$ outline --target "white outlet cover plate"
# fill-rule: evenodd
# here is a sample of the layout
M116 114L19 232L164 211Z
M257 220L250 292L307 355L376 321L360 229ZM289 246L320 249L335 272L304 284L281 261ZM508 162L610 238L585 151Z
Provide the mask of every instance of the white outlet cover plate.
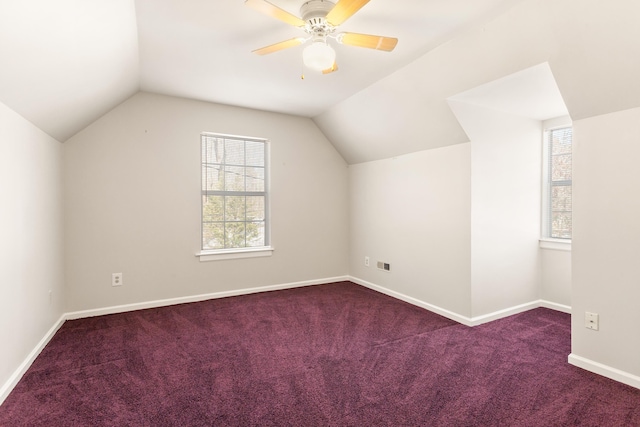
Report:
M122 273L113 273L112 276L112 286L122 286L123 282L122 275Z
M599 330L599 317L597 313L585 312L585 327L589 329L595 330Z

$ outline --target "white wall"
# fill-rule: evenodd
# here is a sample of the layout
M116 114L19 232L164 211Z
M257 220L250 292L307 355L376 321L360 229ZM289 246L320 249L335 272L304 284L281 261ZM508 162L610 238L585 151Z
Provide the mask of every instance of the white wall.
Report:
M538 300L540 284L540 261L538 243L540 228L541 154L541 130L539 121L459 101L449 101L452 109L471 140L471 265L472 317L480 316Z
M471 148L468 143L414 153L394 158L349 166L350 190L350 274L360 279L463 316L471 316L470 275L470 154ZM375 265L378 260L392 264L390 272L379 271ZM371 267L364 267L364 256L370 256Z
M61 158L62 145L0 102L0 269L2 276L0 283L0 368L0 403L3 397L4 387L22 363L63 313L64 290L63 281L63 244Z
M541 274L540 299L549 302L563 306L571 307L571 251L543 248L540 250L541 264Z
M68 312L156 300L343 276L348 273L348 196L346 164L310 119L206 103L145 93L139 93L64 143L64 160L66 256L66 272L68 291ZM271 236L275 251L272 257L206 262L199 262L195 254L200 248L200 135L202 131L268 138L271 142ZM111 287L111 275L122 271L124 287Z
M536 303L541 297L542 264L539 246L540 230L541 164L541 122L464 102L450 100L451 107L472 142L349 166L350 190L350 275L427 306L435 306L468 320L525 304ZM374 266L377 260L391 263L391 272L380 271ZM364 256L370 257L371 267L364 266Z
M640 324L640 263L637 258L640 253L640 170L637 163L640 158L640 107L574 122L573 217L572 261L572 355L635 375L635 387L640 387L640 334L637 329ZM584 311L599 313L601 330L595 331L584 328Z

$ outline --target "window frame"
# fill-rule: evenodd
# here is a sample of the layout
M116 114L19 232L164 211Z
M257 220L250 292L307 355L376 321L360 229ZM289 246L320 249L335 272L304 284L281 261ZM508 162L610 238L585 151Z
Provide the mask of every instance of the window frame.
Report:
M200 250L196 255L200 261L211 261L272 256L274 249L271 245L271 234L270 195L270 144L268 139L263 138L208 132L200 132L200 159L199 163L200 173L199 187L200 199L200 234L199 232ZM204 162L202 149L205 137L210 137L235 140L240 141L250 141L264 143L265 152L264 165L264 191L259 193L263 194L265 201L264 237L265 239L264 246L228 248L220 249L203 249L204 207L203 196L207 190L203 190L202 183L203 176L202 169ZM227 196L233 196L242 194L257 193L254 191L221 191Z
M549 120L543 123L542 148L542 177L541 224L541 236L539 241L541 248L570 251L571 247L572 238L551 237L551 190L553 185L551 181L551 135L553 131L569 128L573 128L571 120L567 117ZM572 162L573 160L573 133L572 135ZM568 185L573 186L572 179Z

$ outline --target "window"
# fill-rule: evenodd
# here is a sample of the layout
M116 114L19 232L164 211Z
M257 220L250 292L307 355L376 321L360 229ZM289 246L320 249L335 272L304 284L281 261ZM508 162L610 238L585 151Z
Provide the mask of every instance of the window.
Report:
M239 252L260 249L268 249L269 243L267 166L268 162L268 149L266 140L225 135L202 133L201 138L201 195L202 201L201 220L201 254Z
M546 164L544 169L545 175L545 194L543 210L543 237L554 239L563 239L570 241L572 234L572 127L561 127L545 131L545 152Z

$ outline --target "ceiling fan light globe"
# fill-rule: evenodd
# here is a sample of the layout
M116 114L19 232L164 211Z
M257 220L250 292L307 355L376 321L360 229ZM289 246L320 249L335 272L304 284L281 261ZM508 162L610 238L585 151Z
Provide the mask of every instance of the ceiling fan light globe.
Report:
M303 63L309 68L319 71L325 70L333 66L336 56L335 50L330 46L324 42L320 41L317 41L312 43L303 50Z

